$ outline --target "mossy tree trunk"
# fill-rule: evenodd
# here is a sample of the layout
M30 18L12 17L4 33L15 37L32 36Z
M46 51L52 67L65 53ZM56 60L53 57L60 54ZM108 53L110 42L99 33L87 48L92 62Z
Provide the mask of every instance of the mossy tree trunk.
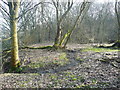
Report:
M61 44L60 40L62 39L62 31L61 24L63 20L66 16L72 7L73 5L73 1L68 0L67 5L68 5L67 10L60 16L62 17L59 17L59 13L60 11L59 10L60 4L59 0L55 2L56 1L52 0L54 7L55 5L56 13L56 23L57 23L56 27L57 31L54 43L53 47L58 48L62 47L61 46L60 42Z
M58 13L58 7L56 7L56 13L57 25L57 31L54 44L54 46L56 49L59 45L60 40L62 32L60 26L61 22L59 22L59 20L58 16L59 18Z
M18 48L18 43L17 30L18 16L18 12L20 1L21 0L14 0L16 1L13 0L12 2L8 2L9 9L10 19L10 26L11 32L12 42L11 43L12 47L11 54L12 54L11 61L12 67L18 67L19 63L20 63L19 56L18 51L19 53Z
M82 3L82 4L80 8L80 12L76 19L74 24L73 27L69 30L68 31L61 40L60 44L63 48L66 48L66 46L68 42L69 41L72 34L76 27L79 20L80 18L80 23L81 23L84 17L86 12L87 12L89 8L91 3L85 1L83 2ZM62 46L62 45L63 45L64 46Z

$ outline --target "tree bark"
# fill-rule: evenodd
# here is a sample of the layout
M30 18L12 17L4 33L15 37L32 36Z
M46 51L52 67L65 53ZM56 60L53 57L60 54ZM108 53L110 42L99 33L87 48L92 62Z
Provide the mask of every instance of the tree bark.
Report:
M12 47L12 50L11 55L12 53L11 62L12 66L14 67L18 67L18 66L20 63L19 56L18 51L19 53L18 47L18 43L17 30L17 26L18 18L17 20L18 16L18 12L20 0L16 0L14 3L14 1L12 2L8 2L10 17L10 27L11 31L12 43L11 41L12 45L11 43Z

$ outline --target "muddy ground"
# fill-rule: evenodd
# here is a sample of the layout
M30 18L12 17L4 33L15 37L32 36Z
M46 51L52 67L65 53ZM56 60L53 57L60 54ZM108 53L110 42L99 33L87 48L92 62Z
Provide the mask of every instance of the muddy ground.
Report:
M22 64L21 69L22 67L22 71L19 73L6 73L0 74L0 82L1 88L113 88L120 89L120 64L119 51L115 50L99 49L89 49L93 47L91 45L81 44L70 44L66 50L57 50L57 51L49 49L24 49L20 50L20 57ZM35 45L31 45L34 46L41 46L37 44Z

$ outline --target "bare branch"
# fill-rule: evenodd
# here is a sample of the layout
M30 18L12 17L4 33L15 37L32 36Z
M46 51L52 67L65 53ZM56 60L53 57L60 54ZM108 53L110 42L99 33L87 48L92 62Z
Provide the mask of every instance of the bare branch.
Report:
M63 14L59 21L60 22L62 22L63 18L65 17L72 7L73 3L73 0L70 6L70 2L68 0L68 7L67 11Z
M0 0L5 4L7 5L9 4L4 1L5 0Z
M1 4L0 6L2 11L3 10L9 17L10 15L4 7L3 8Z
M3 41L7 41L11 39L11 37L4 39L1 40Z
M53 4L55 7L56 8L57 8L56 4L54 0L52 0Z
M24 12L22 15L18 16L19 17L15 19L17 19L21 18L23 16L28 12L36 7L41 4L45 3L49 3L52 4L49 2L39 2L39 3L35 5L31 8Z

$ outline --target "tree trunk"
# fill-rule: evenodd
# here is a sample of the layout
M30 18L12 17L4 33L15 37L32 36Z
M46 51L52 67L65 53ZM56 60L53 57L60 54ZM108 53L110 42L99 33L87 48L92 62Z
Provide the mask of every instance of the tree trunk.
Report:
M117 19L118 27L118 41L120 41L120 15L119 10L120 12L120 5L119 7L120 3L118 0L116 0L115 5L115 11Z
M17 20L18 16L19 2L21 1L17 0L15 1L17 2L8 2L10 15L10 26L11 32L12 42L11 46L12 44L12 50L11 55L12 53L11 62L12 66L14 67L18 67L19 63L20 63L19 59L18 50L18 43L17 30L17 26L18 18Z
M80 19L81 19L80 22L81 23L84 17L86 12L87 12L90 6L90 3L86 2L83 2L81 6L79 16L78 14L76 21L75 19L75 23L71 30L68 32L68 36L66 37L66 41L64 40L65 41L64 44L63 48L66 48L66 46L68 42L69 41L72 34L76 27L79 20ZM83 17L80 16L84 13ZM87 6L88 4L88 8L86 8ZM86 9L86 10L85 11L85 9Z
M57 26L57 31L55 39L54 46L56 49L59 45L59 43L61 36L60 38L61 34L60 24L61 22L60 23L59 19L58 6L58 3L57 1L56 14Z
M63 20L66 16L72 7L73 3L73 2L72 0L70 4L70 0L68 0L68 7L66 11L64 13L60 18L59 20L59 8L58 10L59 6L59 2L58 0L56 4L54 0L52 0L54 5L56 9L56 13L57 27L57 31L54 44L53 46L56 48L60 48L61 46L59 45L63 42L59 41L61 40L62 33L61 24Z
M57 28L57 34L55 38L55 40L54 47L58 47L59 45L59 44L61 37L61 32L62 32L60 28L60 25L58 23Z

